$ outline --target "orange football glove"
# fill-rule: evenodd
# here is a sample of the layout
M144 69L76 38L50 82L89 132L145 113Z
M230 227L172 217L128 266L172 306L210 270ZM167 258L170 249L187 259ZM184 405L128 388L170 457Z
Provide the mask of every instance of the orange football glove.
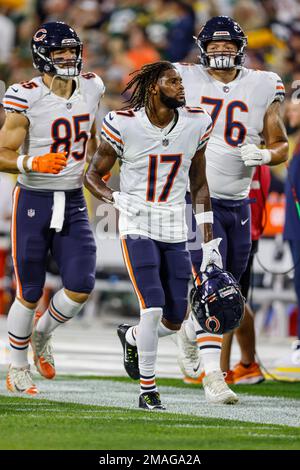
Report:
M57 174L65 167L67 163L66 152L64 153L48 153L41 156L34 157L32 161L32 172L46 173Z
M107 182L108 182L112 174L110 173L112 172L109 172L103 176L102 181L106 183Z

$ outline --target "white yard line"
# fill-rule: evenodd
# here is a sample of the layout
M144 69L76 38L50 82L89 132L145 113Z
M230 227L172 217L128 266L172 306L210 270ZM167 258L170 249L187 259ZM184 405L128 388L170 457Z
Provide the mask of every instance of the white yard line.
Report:
M168 413L176 413L202 417L228 419L261 424L285 425L295 427L300 427L300 400L275 397L252 396L244 394L240 394L240 402L236 405L210 405L205 402L203 390L187 389L172 387L160 386L162 402L166 405ZM75 403L100 406L119 407L132 410L137 408L139 384L124 383L115 381L87 380L47 381L35 380L41 394L31 399L38 400L46 399L60 402ZM6 391L2 382L0 388L0 395L13 396ZM95 415L99 411L95 409ZM166 412L162 415L166 418Z

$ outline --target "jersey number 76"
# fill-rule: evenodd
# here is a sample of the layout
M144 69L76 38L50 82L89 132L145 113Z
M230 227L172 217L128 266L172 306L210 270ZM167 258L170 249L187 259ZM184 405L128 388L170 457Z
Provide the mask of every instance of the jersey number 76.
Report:
M236 147L244 143L247 133L246 127L239 121L234 120L234 111L238 109L242 112L248 112L248 107L243 101L235 100L230 102L227 106L226 111L226 116L224 132L224 139L227 144L233 147ZM202 96L201 104L205 104L213 106L211 113L211 117L214 125L215 125L220 113L224 103L223 99L213 98L205 96Z

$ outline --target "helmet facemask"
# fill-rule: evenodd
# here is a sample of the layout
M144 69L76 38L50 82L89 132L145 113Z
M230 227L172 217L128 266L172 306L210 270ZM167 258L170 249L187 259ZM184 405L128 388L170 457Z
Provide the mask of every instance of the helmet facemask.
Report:
M44 45L37 48L34 44L33 48L36 54L43 59L45 63L44 68L44 72L50 75L55 75L66 79L75 77L79 75L82 67L82 45L74 41L72 45L71 40L65 40L69 42L61 47L45 46ZM65 49L68 48L76 48L76 58L74 59L52 58L52 52L53 52L59 49Z
M219 51L207 53L207 46L210 41L204 42L196 38L196 43L200 49L200 56L199 56L201 65L207 68L221 70L227 70L235 68L240 70L245 60L245 53L244 51L248 40L235 41L231 39L226 40L233 42L237 45L237 51L235 52L225 51L221 52L217 52ZM218 38L218 40L223 40L225 39Z

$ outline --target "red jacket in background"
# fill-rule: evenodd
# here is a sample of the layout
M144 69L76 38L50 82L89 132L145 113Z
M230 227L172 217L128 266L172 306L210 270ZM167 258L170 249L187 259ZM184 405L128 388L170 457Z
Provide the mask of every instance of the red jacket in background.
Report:
M262 234L264 228L265 220L265 204L267 199L270 186L271 179L270 168L266 165L262 166L258 166L253 176L249 198L256 200L251 205L251 216L252 220L251 227L251 234L252 240L258 240Z

